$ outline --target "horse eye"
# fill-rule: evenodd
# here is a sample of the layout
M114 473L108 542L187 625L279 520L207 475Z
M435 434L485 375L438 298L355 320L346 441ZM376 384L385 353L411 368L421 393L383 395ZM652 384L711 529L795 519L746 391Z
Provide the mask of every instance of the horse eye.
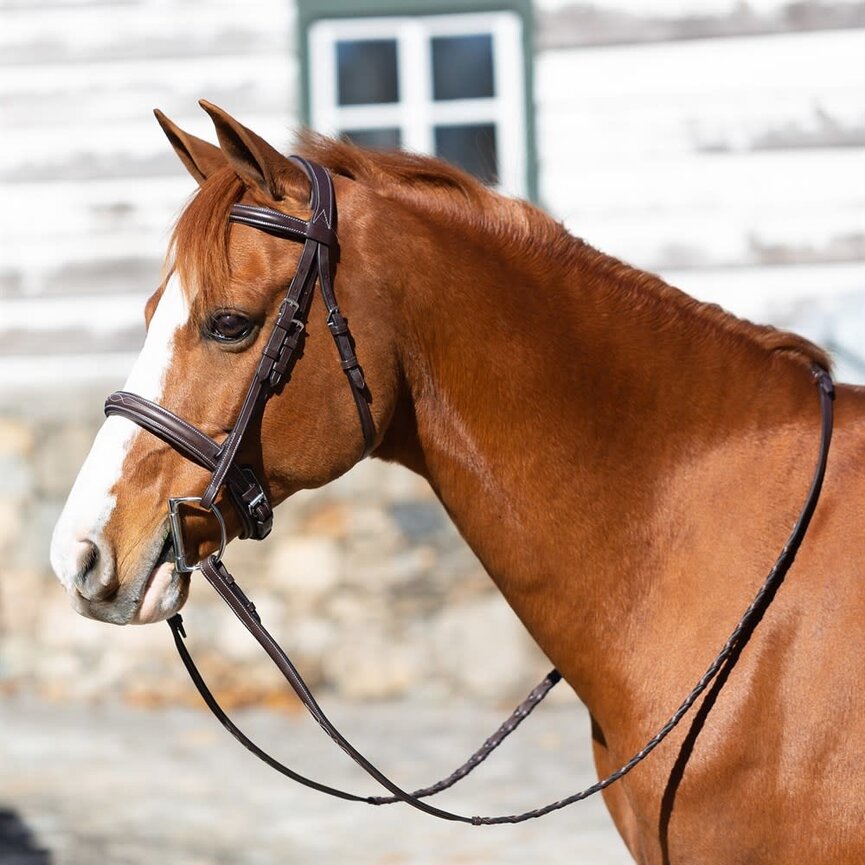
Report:
M213 314L208 321L207 334L220 341L227 342L239 342L251 334L255 326L254 321L242 313L231 311L221 311Z

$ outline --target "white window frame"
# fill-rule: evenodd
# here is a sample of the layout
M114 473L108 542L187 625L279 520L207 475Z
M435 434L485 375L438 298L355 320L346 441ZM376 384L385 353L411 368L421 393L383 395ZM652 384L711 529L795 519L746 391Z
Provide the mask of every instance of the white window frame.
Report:
M314 129L332 136L345 129L400 128L402 149L431 154L435 151L434 126L485 123L495 124L498 167L498 189L510 195L525 197L527 193L526 132L522 20L515 12L501 12L370 18L325 19L314 22L308 32L308 56L318 61L310 78L310 119ZM399 102L384 104L340 106L337 101L336 43L341 40L392 39L397 40ZM434 101L431 53L431 38L439 36L475 35L491 34L493 50L494 97Z

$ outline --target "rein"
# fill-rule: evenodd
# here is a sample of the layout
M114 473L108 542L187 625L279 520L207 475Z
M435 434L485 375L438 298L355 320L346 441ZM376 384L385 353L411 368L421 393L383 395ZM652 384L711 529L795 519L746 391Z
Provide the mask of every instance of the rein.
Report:
M445 779L410 793L393 782L360 752L330 722L292 662L261 621L256 608L220 560L227 538L224 520L214 501L223 485L241 520L241 537L265 538L271 529L273 512L263 484L251 467L237 465L237 457L250 421L260 416L266 402L286 384L299 357L316 280L327 310L327 321L357 408L364 441L362 458L369 454L375 445L375 428L369 405L370 398L347 323L338 307L332 284L339 250L336 232L336 205L331 178L325 168L295 155L291 158L306 174L311 184L311 217L308 222L267 208L234 204L228 220L304 245L297 267L234 426L221 445L164 407L134 394L118 390L105 403L106 415L123 415L176 449L179 453L213 473L203 496L169 499L169 524L174 544L176 569L180 572L199 570L267 653L314 719L340 748L392 795L368 796L351 793L311 780L280 763L248 738L225 713L203 679L185 645L186 634L179 613L168 620L179 655L202 698L223 726L244 746L275 770L299 783L338 798L377 806L402 802L438 818L476 825L518 823L551 813L597 793L627 775L669 735L722 670L734 663L780 587L806 534L822 488L832 435L834 387L829 373L816 365L812 371L820 395L821 433L819 457L804 504L789 537L767 577L715 659L677 709L640 751L615 772L577 793L524 813L489 817L460 815L422 801L456 784L481 764L530 714L562 677L554 668L473 755ZM187 562L179 506L193 502L214 513L221 531L220 551L195 564Z

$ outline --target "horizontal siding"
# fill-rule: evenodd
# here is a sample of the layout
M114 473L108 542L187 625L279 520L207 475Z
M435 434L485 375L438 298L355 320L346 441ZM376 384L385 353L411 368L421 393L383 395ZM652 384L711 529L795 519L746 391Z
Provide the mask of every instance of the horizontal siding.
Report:
M750 0L743 2L732 0L616 0L612 2L581 3L571 0L534 0L539 13L537 40L540 51L548 48L662 42L698 39L713 39L859 27L865 26L865 6L858 0Z
M58 127L65 127L73 137L68 146L79 149L82 141L98 146L100 139L118 134L124 123L138 124L157 106L169 113L190 118L196 126L204 127L196 112L198 100L203 97L234 110L260 115L279 114L282 122L271 129L284 137L288 120L295 109L296 71L289 57L281 53L257 56L254 61L244 55L202 58L176 58L147 61L112 61L75 65L53 64L32 68L24 67L0 68L0 109L8 134L22 136L14 142L33 140L40 148L49 149L43 142ZM16 149L3 147L5 165L15 165Z
M576 165L584 155L598 155L608 151L614 158L664 151L672 154L722 147L734 150L759 147L759 135L772 128L844 125L860 127L865 119L862 97L865 90L865 30L674 44L542 52L536 63L536 99L542 120L574 123L581 135L541 137L542 153L568 157Z
M192 133L214 140L212 124L196 102L203 97L227 108L275 143L287 146L297 122L293 4L279 0L249 0L240 15L237 3L194 0L180 4L146 0L131 2L29 2L0 4L0 120L4 132L0 152L0 188L5 205L0 216L0 377L7 392L27 383L120 382L143 337L143 302L158 284L173 221L196 187L171 150L151 113L157 106Z
M0 357L0 415L13 416L23 413L41 415L49 417L74 416L77 411L89 410L93 407L76 405L77 395L83 391L107 394L123 386L140 348L140 344L131 352L105 352L93 353L82 350L79 345L73 353L53 355L46 354L29 357ZM34 399L34 395L47 393L51 394L51 399Z
M0 357L68 354L86 345L90 353L124 351L141 344L144 334L144 322L142 305L137 297L122 294L109 296L66 293L66 296L56 298L10 299L0 298Z
M638 265L669 275L683 287L752 317L784 316L781 296L759 287L794 282L805 300L809 282L835 300L865 287L865 183L865 108L865 29L639 45L541 50L536 59L536 93L541 195L551 212L587 241ZM212 126L195 102L202 96L223 105L276 144L287 147L298 119L293 4L279 0L251 0L240 16L235 2L8 0L0 5L0 185L5 206L0 216L0 330L5 340L0 359L49 382L53 359L81 357L80 363L62 362L64 374L97 374L99 357L113 358L105 367L123 371L124 349L139 340L143 301L158 283L172 221L194 188L150 114L157 105L193 133L212 139ZM619 0L595 6L602 12L678 20L739 14L734 0ZM764 19L788 14L790 4L777 0L754 0L748 7ZM539 29L570 4L537 0ZM64 321L56 331L34 323Z
M861 153L813 151L776 154L742 154L732 157L712 155L623 162L598 162L584 176L562 175L560 183L550 183L544 203L561 216L574 233L616 255L650 269L689 266L709 267L776 262L781 256L789 262L862 259L865 254L865 203L862 189L850 179L865 172L865 159Z
M170 220L196 188L193 180L184 172L177 171L178 160L174 156L170 174L161 176L139 177L132 181L128 178L55 182L44 181L7 185L4 191L4 200L7 204L3 227L5 236L14 243L7 261L28 260L21 250L31 244L42 249L43 257L52 258L52 250L46 250L45 237L50 236L53 244L71 240L85 244L105 234L122 233L126 231L146 234L158 231L167 236Z
M266 0L243 0L243 15L238 15L239 4L225 0L161 3L156 2L46 3L39 0L29 0L16 6L14 14L6 15L0 34L0 66L36 67L59 62L89 64L95 61L190 57L201 58L242 53L252 56L282 52L293 21L294 5Z
M865 184L850 181L865 174L865 41L865 30L670 45L548 52L538 58L537 89L541 190L544 203L577 233L617 255L651 269L863 259L865 252Z

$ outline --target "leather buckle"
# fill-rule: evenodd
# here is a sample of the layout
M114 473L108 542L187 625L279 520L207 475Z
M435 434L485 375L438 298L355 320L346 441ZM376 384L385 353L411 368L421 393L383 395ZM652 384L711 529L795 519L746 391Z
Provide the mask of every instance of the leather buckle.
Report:
M267 500L265 494L262 490L247 504L247 508L251 516L255 516L255 511L259 504Z
M294 316L300 308L300 304L295 300L289 297L285 297L282 301L280 305L277 318L280 320L285 316L285 310L290 306L292 310L291 315Z
M329 311L326 322L331 333L334 337L344 335L348 333L348 328L347 321L337 306Z

